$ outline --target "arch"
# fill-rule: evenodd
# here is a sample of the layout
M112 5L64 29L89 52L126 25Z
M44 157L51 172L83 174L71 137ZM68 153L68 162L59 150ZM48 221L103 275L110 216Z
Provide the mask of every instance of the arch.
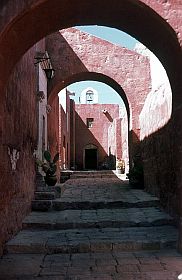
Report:
M68 79L63 81L60 81L56 86L53 91L50 95L48 101L51 104L57 94L64 88L68 86L73 83L87 80L91 80L105 83L106 84L111 87L119 94L123 101L125 105L127 113L128 119L128 124L130 121L130 105L127 97L122 87L113 79L101 73L89 72L83 72L72 75L70 75Z
M2 20L0 27L0 86L2 90L6 82L13 67L23 54L35 43L47 35L57 30L77 25L90 25L95 24L108 26L117 28L126 32L140 41L156 54L164 66L168 74L172 89L175 94L175 99L174 106L181 98L181 90L182 86L181 71L182 59L180 46L176 33L180 36L180 32L179 28L176 24L176 14L171 14L167 13L165 8L168 3L163 2L157 5L155 0L145 0L139 1L127 0L123 1L111 0L107 1L85 0L56 1L46 0L32 0L28 2L24 1L19 2L15 9L10 1L4 1L2 5L6 19ZM176 2L174 6L180 18L180 5ZM173 5L172 1L168 1L171 9ZM171 25L167 24L167 19ZM171 24L176 30L172 29Z
M132 133L130 132L131 128L131 121L130 121L132 113L131 106L125 93L122 87L113 79L101 73L89 72L83 72L72 75L70 75L67 80L61 81L58 83L54 89L53 93L50 93L48 102L51 104L57 94L64 88L68 86L73 83L87 80L91 80L105 83L106 84L111 87L119 94L123 101L126 109L127 115L127 132L128 130L127 137L127 148L129 160L129 162L131 162L132 154L132 144L133 146L132 139ZM83 158L84 168L85 166L85 153L83 153Z
M119 94L123 101L126 109L127 114L127 118L128 142L128 151L131 151L130 150L131 145L132 147L132 142L130 130L131 122L131 113L132 115L131 105L129 102L127 97L122 87L113 79L101 73L89 72L81 72L70 76L67 80L61 81L56 86L52 94L50 94L48 102L51 104L51 103L54 99L54 98L58 93L59 91L73 83L86 80L91 80L105 83L106 84L111 87ZM129 159L131 162L131 153L129 152Z
M101 73L117 82L117 84L121 85L126 94L128 100L131 105L131 108L138 107L136 111L140 112L142 108L141 104L143 104L147 95L148 95L150 86L150 64L148 58L135 52L108 42L93 36L90 36L86 33L82 32L75 28L70 28L52 34L46 38L46 48L50 54L52 63L55 70L55 75L49 84L49 92L48 92L50 103L53 96L57 95L58 91L57 89L62 81L62 86L64 89L66 81L69 81L70 77L83 72L83 76L90 75L85 73L88 72ZM138 94L138 103L136 105L135 98ZM141 81L141 73L143 73L142 82ZM93 52L98 55L94 57ZM122 97L125 101L125 96ZM80 43L82 46L80 49Z

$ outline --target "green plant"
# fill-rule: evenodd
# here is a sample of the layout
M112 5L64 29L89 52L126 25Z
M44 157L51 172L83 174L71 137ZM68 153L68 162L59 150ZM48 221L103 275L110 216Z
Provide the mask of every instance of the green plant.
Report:
M42 169L46 175L44 178L45 178L45 182L49 185L54 185L57 181L56 175L57 167L56 163L59 159L59 152L58 154L57 152L52 161L51 155L49 151L45 151L44 153L44 157L46 161L47 162L37 159L37 161L36 161L38 166L42 167Z
M57 171L57 167L56 163L59 159L59 153L56 153L56 154L53 159L52 161L51 156L51 155L49 151L45 151L44 153L44 157L46 161L46 162L43 163L42 166L43 171L46 173L46 176L51 176L55 175L56 171Z

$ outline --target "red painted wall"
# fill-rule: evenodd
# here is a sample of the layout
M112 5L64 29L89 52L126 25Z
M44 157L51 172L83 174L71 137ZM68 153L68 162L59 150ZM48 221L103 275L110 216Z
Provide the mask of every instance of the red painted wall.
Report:
M76 134L75 127L76 116L75 107L75 102L72 100L70 100L70 168L74 168L75 166L75 151L76 147L75 138L75 132Z
M84 165L83 160L84 147L88 144L92 144L98 147L98 168L101 168L103 163L105 159L109 154L108 140L109 136L108 133L108 129L111 124L113 120L119 116L119 105L111 104L75 104L75 110L76 118L75 127L76 135L75 133L76 143L75 147L76 151L76 164L78 169L83 169ZM94 119L92 128L87 128L87 118L92 118ZM107 110L107 112L105 115L102 111Z
M59 89L72 82L72 77L81 73L83 73L83 79L86 72L102 73L102 74L111 78L123 88L130 105L132 121L132 129L137 135L139 126L139 116L147 95L149 93L151 86L149 61L148 58L135 52L113 44L109 42L80 31L75 28L70 28L53 34L47 37L46 42L47 49L51 56L55 71L55 76L49 87L49 91L52 97L53 95L58 93Z
M141 140L142 156L144 167L144 179L146 190L154 194L159 197L162 204L169 212L176 216L179 216L179 190L175 184L176 180L175 173L175 162L173 162L173 158L174 132L170 119L171 115L171 103L172 101L170 85L166 82L150 93L140 116L141 129L140 136Z
M60 110L59 115L55 116L58 120L59 117L59 139L60 161L60 165L61 169L70 169L70 150L71 134L73 131L71 133L71 126L73 129L73 124L71 123L70 118L72 118L71 111L71 101L69 97L69 92L66 90L64 94L66 94L65 104L64 109L60 104Z
M26 53L18 63L14 69L7 86L5 98L1 96L0 109L0 118L3 124L0 129L0 137L1 141L0 150L0 215L0 255L5 241L7 241L16 232L21 228L22 220L30 210L31 206L31 201L34 195L35 175L35 163L33 154L37 144L37 102L36 93L37 89L36 68L33 63L34 61L35 52L44 48L43 42L35 46ZM16 165L12 171L11 157L14 151L20 153Z
M58 152L59 152L59 115L59 100L57 95L51 104L51 110L47 117L48 117L48 147L51 153L52 157Z

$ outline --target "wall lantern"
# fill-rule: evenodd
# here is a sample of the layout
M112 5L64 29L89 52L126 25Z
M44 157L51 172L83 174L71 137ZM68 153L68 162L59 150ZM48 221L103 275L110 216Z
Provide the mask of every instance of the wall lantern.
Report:
M40 63L41 67L44 71L47 79L49 80L53 78L55 71L52 67L51 61L49 56L47 52L44 53L38 52L36 57L33 59L37 60L34 62L34 65L36 65Z
M46 71L45 72L47 79L49 80L53 78L55 70L51 68L49 69L47 68L42 70Z

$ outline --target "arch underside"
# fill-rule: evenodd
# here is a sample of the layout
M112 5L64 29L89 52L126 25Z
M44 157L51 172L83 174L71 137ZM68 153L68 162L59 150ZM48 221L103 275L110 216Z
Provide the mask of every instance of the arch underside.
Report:
M23 2L19 9L16 9L11 17L5 26L1 22L0 49L0 86L3 89L14 66L24 53L34 44L47 35L60 29L78 25L90 25L94 24L107 26L117 28L126 32L137 39L148 47L161 61L167 72L175 98L173 105L176 105L181 99L181 87L182 89L181 68L182 62L181 49L176 34L169 24L151 8L142 1L135 1L131 0L119 1L115 0L109 1L84 0L80 1L62 1L58 0L52 1L48 0L36 1L31 0L29 5ZM10 1L5 4L7 13L12 10ZM155 5L155 1L151 0L151 6ZM144 1L148 3L149 1Z

